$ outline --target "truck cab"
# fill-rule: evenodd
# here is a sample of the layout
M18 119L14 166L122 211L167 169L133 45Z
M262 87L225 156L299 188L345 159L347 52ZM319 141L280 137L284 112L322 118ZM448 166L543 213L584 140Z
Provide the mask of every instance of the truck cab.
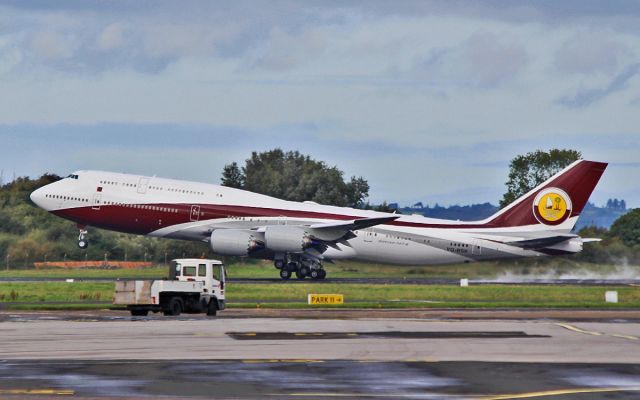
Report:
M163 280L117 281L113 304L126 305L133 316L142 316L147 315L149 311L156 312L162 311L166 315L178 315L183 312L188 313L206 312L210 316L215 316L217 311L225 309L225 288L226 272L223 263L217 260L201 259L176 259L171 261L169 271L169 279Z
M225 277L226 272L223 263L217 260L195 259L176 259L171 261L170 265L169 280L176 280L186 282L203 282L205 288L212 292L219 288L223 294L224 289Z

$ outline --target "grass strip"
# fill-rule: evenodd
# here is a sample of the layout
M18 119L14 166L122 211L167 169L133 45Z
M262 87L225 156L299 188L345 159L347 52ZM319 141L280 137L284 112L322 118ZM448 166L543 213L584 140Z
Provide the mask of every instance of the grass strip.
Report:
M250 307L292 308L311 307L305 304L308 293L325 294L339 293L345 295L345 304L330 307L357 308L448 308L454 307L469 308L570 308L640 308L640 288L624 286L598 287L573 285L512 285L508 286L494 285L472 286L464 288L453 285L403 285L391 284L385 285L308 283L291 285L276 283L272 284L239 284L227 285L226 300L232 307L245 308ZM85 303L111 301L114 289L114 283L90 282L0 282L0 307L34 308L37 303L60 302L81 305ZM619 303L605 303L604 296L606 290L618 290ZM51 309L65 309L66 304L40 304ZM35 305L11 304L17 302L31 302Z

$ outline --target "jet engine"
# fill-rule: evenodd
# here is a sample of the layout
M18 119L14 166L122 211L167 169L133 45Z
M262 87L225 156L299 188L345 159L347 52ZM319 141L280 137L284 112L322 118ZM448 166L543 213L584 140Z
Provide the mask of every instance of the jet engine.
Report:
M264 234L266 247L275 252L287 252L292 253L301 252L315 244L314 240L311 239L308 234L303 228L296 226L289 226L276 225L266 227Z
M262 242L254 234L254 232L245 230L233 229L216 229L211 233L210 243L212 250L216 253L221 255L236 256L246 256L255 251L263 248L264 246Z

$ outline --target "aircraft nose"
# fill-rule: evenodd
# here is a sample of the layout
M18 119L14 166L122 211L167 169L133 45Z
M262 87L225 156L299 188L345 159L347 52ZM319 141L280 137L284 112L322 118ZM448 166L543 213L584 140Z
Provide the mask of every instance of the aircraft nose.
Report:
M39 207L44 209L44 200L45 196L44 193L43 188L39 188L31 193L30 196L31 201Z

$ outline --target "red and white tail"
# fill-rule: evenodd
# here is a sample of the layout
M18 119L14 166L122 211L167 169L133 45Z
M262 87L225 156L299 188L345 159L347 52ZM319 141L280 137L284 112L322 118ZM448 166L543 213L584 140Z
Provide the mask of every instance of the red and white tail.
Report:
M579 160L569 166L486 220L489 225L495 227L512 227L538 225L548 226L553 229L570 231L576 223L578 217L582 211L599 180L607 167L607 163Z

